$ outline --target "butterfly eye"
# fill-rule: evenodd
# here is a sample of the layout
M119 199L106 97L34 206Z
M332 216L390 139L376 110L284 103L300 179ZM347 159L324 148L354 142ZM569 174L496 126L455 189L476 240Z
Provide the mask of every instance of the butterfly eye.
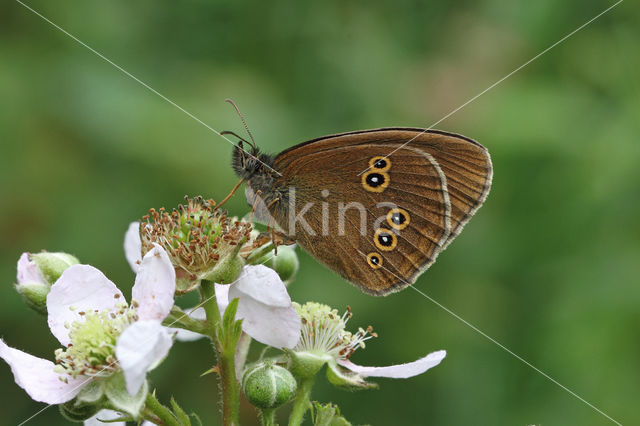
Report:
M371 253L370 253L366 256L367 260L367 262L371 268L375 269L379 269L382 265L382 257L377 253L373 252Z
M368 191L373 192L382 192L389 184L389 175L384 172L379 172L375 170L370 170L362 175L362 184L364 188Z
M377 171L387 171L390 169L391 165L391 161L386 157L381 156L377 156L370 159L369 164L370 168L374 169Z
M374 243L380 250L385 251L391 251L396 247L397 243L397 237L392 231L381 228L376 230L374 237Z
M399 208L394 208L389 211L386 216L387 222L391 227L397 230L401 230L405 228L409 225L410 221L410 217L407 211L403 209Z

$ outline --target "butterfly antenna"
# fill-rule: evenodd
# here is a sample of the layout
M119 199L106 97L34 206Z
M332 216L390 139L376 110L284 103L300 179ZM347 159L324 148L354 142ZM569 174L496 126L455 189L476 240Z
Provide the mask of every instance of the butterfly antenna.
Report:
M229 103L233 106L241 120L243 124L245 129L251 140L251 145L253 149L253 150L257 150L256 144L251 132L250 131L243 116L240 111L238 107L234 101L228 98L224 101Z

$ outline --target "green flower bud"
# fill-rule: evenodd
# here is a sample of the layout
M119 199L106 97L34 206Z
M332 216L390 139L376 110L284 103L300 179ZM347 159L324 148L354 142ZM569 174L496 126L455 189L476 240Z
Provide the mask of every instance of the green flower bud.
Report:
M37 266L45 280L50 284L55 283L65 270L71 266L79 263L79 260L75 257L69 254L60 252L55 253L45 252L33 254L29 257Z
M17 263L17 283L15 286L16 290L21 296L27 305L38 313L47 314L46 299L52 285L67 268L80 262L74 257L65 253L55 253L43 252L36 254L23 253Z
M271 361L263 361L247 369L243 375L242 386L244 392L248 400L255 406L262 409L271 409L276 408L286 403L295 395L297 388L297 384L295 379L291 373L286 369L276 365Z
M299 261L295 249L289 246L279 246L277 250L277 255L272 256L268 266L275 270L279 275L283 282L292 280L296 273L299 267Z

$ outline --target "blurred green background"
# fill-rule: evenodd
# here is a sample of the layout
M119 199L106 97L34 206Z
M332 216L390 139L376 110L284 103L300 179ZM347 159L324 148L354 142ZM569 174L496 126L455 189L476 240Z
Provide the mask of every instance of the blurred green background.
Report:
M475 138L490 149L495 167L494 187L486 203L458 239L415 286L623 424L639 424L640 360L640 59L640 5L628 0L437 126ZM429 126L612 4L608 1L361 1L115 1L75 0L56 3L32 0L28 4L217 130L242 130L241 123L224 98L237 101L262 149L274 153L302 141L330 133L387 126ZM100 269L127 292L134 281L121 249L127 225L153 207L177 205L185 194L222 199L235 182L228 143L14 1L0 5L0 277L0 335L8 344L42 357L51 357L56 346L44 319L26 308L13 288L16 261L22 251L65 250ZM301 270L290 290L294 301L321 301L341 310L349 304L355 313L351 326L372 324L381 336L352 358L356 363L378 365L411 361L435 349L449 350L443 364L416 379L379 381L381 390L352 393L337 391L319 379L314 399L337 402L353 424L396 425L510 425L609 424L607 419L412 289L384 298L365 296L301 252ZM207 344L176 344L165 364L150 376L164 402L173 394L186 410L199 412L207 426L217 424L217 392L213 376L198 377L214 360ZM1 362L2 424L17 424L42 408L14 384L9 368ZM53 406L27 424L64 424ZM243 215L248 209L241 195L227 204L232 214ZM243 418L252 425L253 410L245 404Z

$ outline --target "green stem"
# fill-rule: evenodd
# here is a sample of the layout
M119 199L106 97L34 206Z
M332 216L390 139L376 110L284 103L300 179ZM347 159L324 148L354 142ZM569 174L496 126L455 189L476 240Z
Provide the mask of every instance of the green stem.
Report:
M220 391L222 395L222 404L223 424L226 426L235 426L239 425L239 410L240 388L239 384L236 380L234 354L235 356L235 348L225 348L218 337L218 326L221 318L220 313L215 295L215 283L202 279L200 289L203 305L205 310L208 323L206 333L212 340L217 354Z
M160 403L152 392L148 392L146 399L146 409L152 412L154 416L160 420L162 425L167 426L181 426L180 423L171 411L171 410Z
M174 305L168 315L163 322L163 325L170 327L179 328L202 334L206 334L208 324L206 321L194 319L189 316L189 312L185 312L178 306Z
M262 425L265 426L276 426L275 417L275 409L265 409L261 410L261 417Z
M289 420L289 426L297 426L301 425L307 411L311 406L310 398L311 392L314 383L315 375L313 377L302 379L299 384L297 393Z
M274 246L272 242L268 242L261 247L257 250L255 250L248 256L246 260L247 264L256 264L261 261L262 261L264 256L268 254L274 250Z

